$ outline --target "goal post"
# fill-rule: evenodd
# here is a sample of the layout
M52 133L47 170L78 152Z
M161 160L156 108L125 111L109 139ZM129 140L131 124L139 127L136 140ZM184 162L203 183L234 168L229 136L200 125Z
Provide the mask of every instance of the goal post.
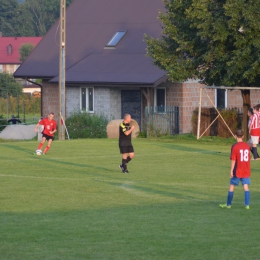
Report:
M220 117L227 128L234 138L236 137L222 116L217 108L215 104L212 100L208 94L206 90L209 89L216 89L235 90L246 90L244 89L251 90L260 90L260 88L254 87L234 87L216 86L208 86L204 85L200 87L199 105L198 112L197 131L197 140L199 140L206 132L217 119L218 118ZM214 120L206 129L202 134L200 134L201 118L202 99L202 95L203 91L204 91L208 99L216 111L218 115Z

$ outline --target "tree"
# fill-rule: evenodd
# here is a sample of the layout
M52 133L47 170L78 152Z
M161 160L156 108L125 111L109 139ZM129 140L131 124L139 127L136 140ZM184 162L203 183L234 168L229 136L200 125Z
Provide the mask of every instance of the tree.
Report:
M60 15L60 0L25 0L21 5L31 14L28 16L29 22L34 28L34 32L36 36L43 36L51 27L59 17ZM67 0L66 2L67 6L73 1L71 0Z
M34 25L32 21L33 19L32 13L28 9L24 4L21 4L18 6L17 13L15 26L16 30L16 35L19 36L23 37L28 36L36 36L36 33Z
M16 96L22 93L22 85L15 80L12 75L8 74L10 73L2 72L4 73L0 73L0 96L6 98L10 96Z
M240 92L242 93L244 114L243 121L243 128L247 130L247 110L251 106L250 97L250 91L245 87L260 86L260 25L259 21L260 17L260 0L164 0L166 9L166 14L160 12L159 17L163 24L162 37L158 39L151 38L146 35L146 40L148 45L147 52L154 59L154 63L161 68L167 71L171 80L184 81L190 78L200 79L201 83L208 85L222 85L246 88Z
M20 61L23 62L24 62L26 58L27 58L34 48L35 47L34 44L28 43L29 44L25 44L21 45L20 50L19 48L20 57Z
M22 1L12 0L0 0L0 30L4 36L43 36L51 27L60 16L60 0L26 0ZM66 0L66 4L68 7L72 0Z
M18 4L17 0L0 0L0 30L3 34L5 36L16 36L15 25L15 20Z

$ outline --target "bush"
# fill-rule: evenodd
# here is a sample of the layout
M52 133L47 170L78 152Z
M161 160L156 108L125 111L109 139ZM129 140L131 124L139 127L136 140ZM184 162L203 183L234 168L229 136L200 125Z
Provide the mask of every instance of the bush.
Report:
M107 138L106 127L108 123L108 119L103 115L97 115L93 114L93 115L85 112L77 111L72 114L66 121L66 125L71 139L86 138Z
M140 138L147 138L147 132L145 131L141 131L139 132L137 137Z
M3 115L0 115L0 131L2 131L8 123L6 119L4 119Z

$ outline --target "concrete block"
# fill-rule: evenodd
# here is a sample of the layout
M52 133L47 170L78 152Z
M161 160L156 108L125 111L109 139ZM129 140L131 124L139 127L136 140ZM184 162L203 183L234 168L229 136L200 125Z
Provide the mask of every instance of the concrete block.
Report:
M107 130L107 134L108 138L119 138L119 126L123 119L118 119L114 120L111 120L108 124L106 130ZM136 138L138 135L140 131L140 127L136 121L137 120L131 119L130 125L134 125L134 131L132 133L132 138Z

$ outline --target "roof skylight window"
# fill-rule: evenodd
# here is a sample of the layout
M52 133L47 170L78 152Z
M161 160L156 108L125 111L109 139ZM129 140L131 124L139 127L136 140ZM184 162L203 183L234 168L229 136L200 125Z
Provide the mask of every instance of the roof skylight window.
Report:
M126 31L117 31L110 41L107 43L106 47L115 47L118 43L123 37L126 33Z

